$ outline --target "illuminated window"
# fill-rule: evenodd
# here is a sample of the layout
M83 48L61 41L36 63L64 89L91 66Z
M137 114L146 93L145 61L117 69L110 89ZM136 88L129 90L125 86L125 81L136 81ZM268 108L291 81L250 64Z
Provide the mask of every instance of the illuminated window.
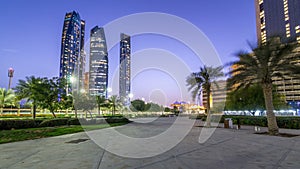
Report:
M288 24L290 23L286 24L286 36L289 37L291 36L290 29L290 24Z
M300 26L299 25L295 27L295 30L297 34L300 33Z
M289 13L288 0L283 0L284 5L284 9L285 21L288 21L289 19Z

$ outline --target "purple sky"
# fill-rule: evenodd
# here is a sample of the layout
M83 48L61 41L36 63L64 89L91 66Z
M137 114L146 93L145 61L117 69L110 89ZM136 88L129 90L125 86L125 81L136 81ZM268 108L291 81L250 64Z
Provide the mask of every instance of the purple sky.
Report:
M0 1L0 18L1 22L0 33L0 87L7 87L8 83L7 72L8 68L12 67L16 70L13 82L13 88L19 79L23 79L27 76L49 77L58 76L62 28L65 13L75 10L79 12L82 19L86 20L86 44L87 48L90 29L96 25L103 26L116 19L131 14L145 12L159 12L171 14L185 19L193 24L205 33L215 47L223 63L231 61L234 53L242 49L247 49L247 41L256 43L255 19L254 0L211 0L207 1L201 0L191 0L187 1L179 0L128 0L124 1L118 0L91 0L87 1L79 0L11 0L9 1ZM165 73L154 70L149 70L139 74L133 78L132 88L135 98L140 98L144 97L147 101L152 100L164 104L168 104L177 100L181 100L176 87L175 78ZM153 48L157 48L172 52L184 61L192 71L197 71L201 64L187 59L187 55L194 55L189 49L177 41L169 38L155 35L140 35L132 38L132 54L144 49ZM109 52L110 79L119 62L118 49L118 45ZM117 88L112 88L116 92Z

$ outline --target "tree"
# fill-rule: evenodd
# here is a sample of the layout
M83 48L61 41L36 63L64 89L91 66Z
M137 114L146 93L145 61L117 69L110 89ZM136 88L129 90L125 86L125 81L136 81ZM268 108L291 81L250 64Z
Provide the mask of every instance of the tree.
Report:
M238 60L228 64L237 68L233 69L228 73L233 77L229 78L228 84L233 90L237 90L240 88L247 87L255 83L259 83L263 90L265 105L267 113L268 129L270 135L276 135L279 133L279 129L277 125L276 118L274 113L273 96L273 79L277 78L282 79L285 77L300 76L300 66L290 63L295 63L296 60L299 60L299 56L293 55L293 52L297 46L296 44L281 44L277 38L272 38L265 43L260 45L256 48L252 48L252 53L242 51L237 54Z
M241 88L235 91L228 93L226 101L226 109L229 110L249 110L247 111L265 109L265 105L263 91L259 84L255 84L253 85L252 85L247 88ZM288 107L283 96L273 91L274 107L276 109L283 109ZM255 112L250 112L254 115ZM276 86L272 87L275 88L275 87Z
M112 95L109 101L112 106L112 115L115 115L116 108L120 106L121 105L121 101L119 97L117 95L113 95L113 97Z
M52 114L54 118L56 118L55 111L56 111L61 107L62 107L63 102L61 101L66 100L66 96L64 93L60 92L61 90L61 89L65 88L66 84L66 80L62 78L55 77L51 79L43 78L45 79L42 83L44 93L48 93L46 95L42 95L42 97L39 104L41 108L48 109Z
M31 77L26 77L26 81L24 80L19 80L17 85L14 90L18 99L24 99L26 98L28 102L32 102L33 110L33 117L35 120L36 114L36 109L39 103L41 103L42 99L48 94L46 90L44 90L45 80L47 79L43 78L37 78L33 76L29 76Z
M82 110L84 112L88 112L90 115L92 119L93 117L91 111L92 110L96 107L96 101L94 97L91 97L85 94L74 92L73 91L73 95L75 111L76 113L76 110ZM86 116L87 118L87 115Z
M218 84L216 82L217 79L224 76L224 74L222 71L223 67L222 66L216 67L206 66L202 66L204 67L200 67L200 71L199 72L195 72L188 76L186 82L187 82L188 90L192 93L192 97L194 101L200 95L203 90L205 90L207 95L207 103L206 107L207 111L207 127L209 127L211 126L210 109L210 105L211 87L213 82L218 88Z
M145 106L145 111L152 112L160 112L164 110L164 109L161 105L154 103L150 102L151 103L147 103Z
M169 107L165 107L164 110L164 112L171 112L171 109Z
M6 90L5 88L0 88L0 111L1 115L3 112L3 108L7 106L13 106L15 101L15 95L13 91L14 90L8 89L10 90Z
M97 95L96 97L96 101L98 109L98 115L100 115L101 111L101 105L105 104L106 100L104 96Z
M146 107L145 102L142 100L136 99L138 100L135 100L131 102L131 106L130 107L131 111L135 111L134 112L138 111L142 112L145 111Z

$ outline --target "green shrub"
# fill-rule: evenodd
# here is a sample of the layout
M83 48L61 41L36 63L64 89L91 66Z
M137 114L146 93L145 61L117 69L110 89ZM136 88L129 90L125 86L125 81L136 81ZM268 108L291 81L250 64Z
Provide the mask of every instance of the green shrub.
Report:
M67 125L80 125L80 122L78 118L72 118L68 119Z
M221 121L219 122L223 123L225 118L230 118L233 120L233 124L237 124L238 119L240 120L240 124L243 125L255 125L263 127L267 127L268 126L267 122L267 118L264 116L242 116L228 115L224 115L221 119ZM279 128L294 129L300 129L300 117L292 117L278 116L276 117L277 121L277 124Z
M25 119L22 119L18 120L0 120L0 130L5 130L16 129L33 128L37 127L42 121L42 120Z
M130 121L126 118L107 118L106 121L108 123L127 123Z
M193 114L188 117L191 119L200 119L205 121L206 119L206 115L204 114Z
M66 118L58 118L56 119L44 120L43 122L39 124L39 127L50 127L59 126L68 125L68 120L70 119Z

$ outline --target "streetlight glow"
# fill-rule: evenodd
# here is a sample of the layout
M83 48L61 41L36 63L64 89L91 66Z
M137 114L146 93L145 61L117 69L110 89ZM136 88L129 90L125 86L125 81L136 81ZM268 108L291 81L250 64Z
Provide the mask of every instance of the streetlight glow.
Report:
M76 81L76 78L72 76L70 78L70 82L73 83Z
M133 94L131 93L127 96L131 99L133 98Z

